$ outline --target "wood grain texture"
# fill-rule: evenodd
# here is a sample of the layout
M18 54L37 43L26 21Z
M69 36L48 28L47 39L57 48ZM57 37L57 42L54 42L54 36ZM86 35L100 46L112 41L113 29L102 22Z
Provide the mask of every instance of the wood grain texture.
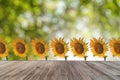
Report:
M0 80L120 80L120 62L108 62L92 61L88 62L80 61L0 61Z

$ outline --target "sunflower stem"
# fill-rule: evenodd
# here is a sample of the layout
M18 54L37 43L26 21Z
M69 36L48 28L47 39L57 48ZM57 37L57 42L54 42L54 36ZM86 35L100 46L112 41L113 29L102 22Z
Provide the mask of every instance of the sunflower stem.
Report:
M86 61L88 56L84 56L85 61Z
M45 60L47 61L48 57L49 56L45 56Z
M28 56L26 56L26 61L28 61Z
M104 61L106 61L107 56L104 56Z
M68 56L65 56L65 61L67 61Z
M8 61L8 56L6 56L6 60Z

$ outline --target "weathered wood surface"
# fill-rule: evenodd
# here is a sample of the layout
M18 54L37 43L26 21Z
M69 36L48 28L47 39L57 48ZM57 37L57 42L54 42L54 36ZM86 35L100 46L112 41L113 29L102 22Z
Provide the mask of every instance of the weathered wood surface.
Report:
M0 61L0 80L120 80L120 62L102 62L98 61L94 62L75 61L43 61Z

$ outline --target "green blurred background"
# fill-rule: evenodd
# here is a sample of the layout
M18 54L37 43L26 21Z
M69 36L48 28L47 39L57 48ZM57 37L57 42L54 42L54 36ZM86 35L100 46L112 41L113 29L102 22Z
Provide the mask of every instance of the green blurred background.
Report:
M95 37L103 37L106 41L110 41L108 40L113 37L117 38L120 37L120 0L0 0L0 38L5 38L6 42L9 43L10 51L9 56L9 60L25 60L15 56L12 51L11 43L13 39L17 37L22 38L23 38L28 42L26 43L30 43L32 39L37 38L44 38L48 43L52 38L57 37L65 37L66 41L68 41L73 37L84 37L88 40L85 41L89 41L90 38ZM32 52L31 47L29 51L29 56L31 56L33 60L34 59L38 59L38 57L34 56Z

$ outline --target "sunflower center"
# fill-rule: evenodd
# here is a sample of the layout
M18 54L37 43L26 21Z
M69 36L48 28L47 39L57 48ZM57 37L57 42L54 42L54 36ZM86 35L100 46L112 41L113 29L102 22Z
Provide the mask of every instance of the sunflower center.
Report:
M36 46L37 53L38 51L40 54L44 53L45 49L44 45L41 43L37 43Z
M120 53L120 43L115 43L114 45L114 49L116 53Z
M104 47L103 49L103 45L99 43L95 43L94 48L95 46L95 51L99 54L103 53Z
M16 44L16 48L18 52L22 54L23 53L25 52L25 45L23 43L19 42Z
M4 44L0 42L0 54L3 54L4 53L6 49Z
M84 48L82 44L80 43L76 43L74 47L76 51L78 54L82 54L84 52Z
M64 45L60 43L57 43L55 46L55 48L57 52L57 53L61 54L64 53Z

